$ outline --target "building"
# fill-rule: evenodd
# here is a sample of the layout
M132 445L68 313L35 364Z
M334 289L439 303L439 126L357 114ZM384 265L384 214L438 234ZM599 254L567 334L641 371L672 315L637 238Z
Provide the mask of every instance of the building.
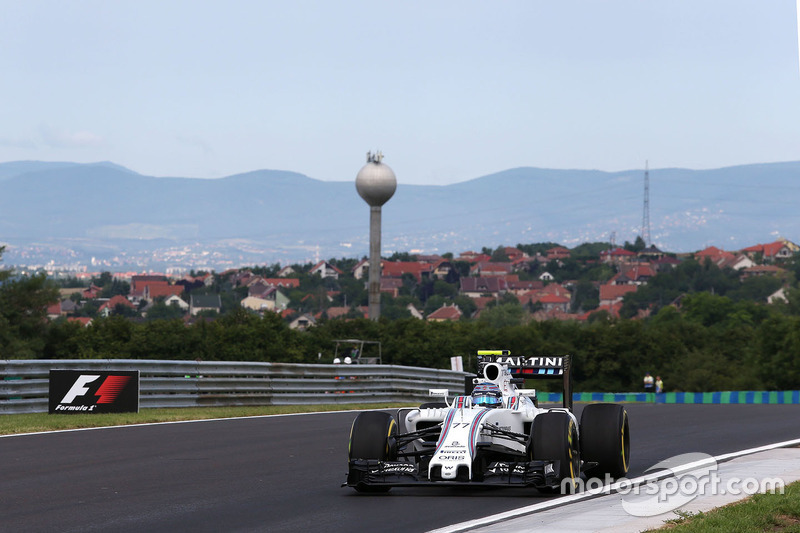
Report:
M192 316L196 316L198 313L206 311L213 311L219 313L221 310L221 299L219 294L210 294L208 295L190 295L190 302L189 311Z

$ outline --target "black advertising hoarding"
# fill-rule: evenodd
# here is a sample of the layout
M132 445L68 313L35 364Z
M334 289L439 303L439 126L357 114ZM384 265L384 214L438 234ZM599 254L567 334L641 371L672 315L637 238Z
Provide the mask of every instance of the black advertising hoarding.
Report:
M82 413L139 412L139 371L96 371L50 370L49 381L49 413L62 413L71 414Z

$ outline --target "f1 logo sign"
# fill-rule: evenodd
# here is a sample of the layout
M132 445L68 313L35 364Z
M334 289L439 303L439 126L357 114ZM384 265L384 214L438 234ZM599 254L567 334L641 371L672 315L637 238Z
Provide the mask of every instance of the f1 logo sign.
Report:
M138 412L139 406L139 371L93 372L50 370L50 413L78 413L115 412Z
M86 385L98 379L101 375L80 375L73 385L61 401L60 403L71 404L78 396L82 396L90 390Z
M105 379L102 384L98 389L95 395L100 398L95 402L99 404L109 403L113 403L114 401L130 379L130 376L109 375ZM73 385L61 401L62 404L71 404L77 397L82 396L89 392L90 388L84 385L95 381L102 376L99 375L80 375Z

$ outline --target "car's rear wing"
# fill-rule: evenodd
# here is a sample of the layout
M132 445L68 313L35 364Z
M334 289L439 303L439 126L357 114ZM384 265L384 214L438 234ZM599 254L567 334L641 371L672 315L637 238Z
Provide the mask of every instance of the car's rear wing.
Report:
M571 355L551 356L512 356L510 350L478 350L478 376L483 375L485 366L493 363L507 367L510 373L516 378L529 379L552 378L561 378L563 382L563 406L571 410L573 405L572 397Z

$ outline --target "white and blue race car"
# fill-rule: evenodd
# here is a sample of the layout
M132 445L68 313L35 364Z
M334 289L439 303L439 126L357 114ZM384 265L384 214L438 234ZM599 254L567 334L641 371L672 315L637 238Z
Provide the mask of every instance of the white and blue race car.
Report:
M544 492L563 492L572 490L581 473L589 471L595 476L621 477L627 474L630 455L630 436L627 411L619 404L591 404L584 407L579 421L572 411L571 356L514 357L507 350L480 350L478 354L478 374L468 386L467 394L450 398L447 390L430 390L431 395L440 397L440 402L422 404L419 408L398 410L395 416L385 411L363 411L354 420L350 433L348 474L345 484L360 492L385 492L396 486L437 486L474 484L504 486L534 487ZM540 407L534 389L519 388L527 379L556 378L563 382L563 407Z

